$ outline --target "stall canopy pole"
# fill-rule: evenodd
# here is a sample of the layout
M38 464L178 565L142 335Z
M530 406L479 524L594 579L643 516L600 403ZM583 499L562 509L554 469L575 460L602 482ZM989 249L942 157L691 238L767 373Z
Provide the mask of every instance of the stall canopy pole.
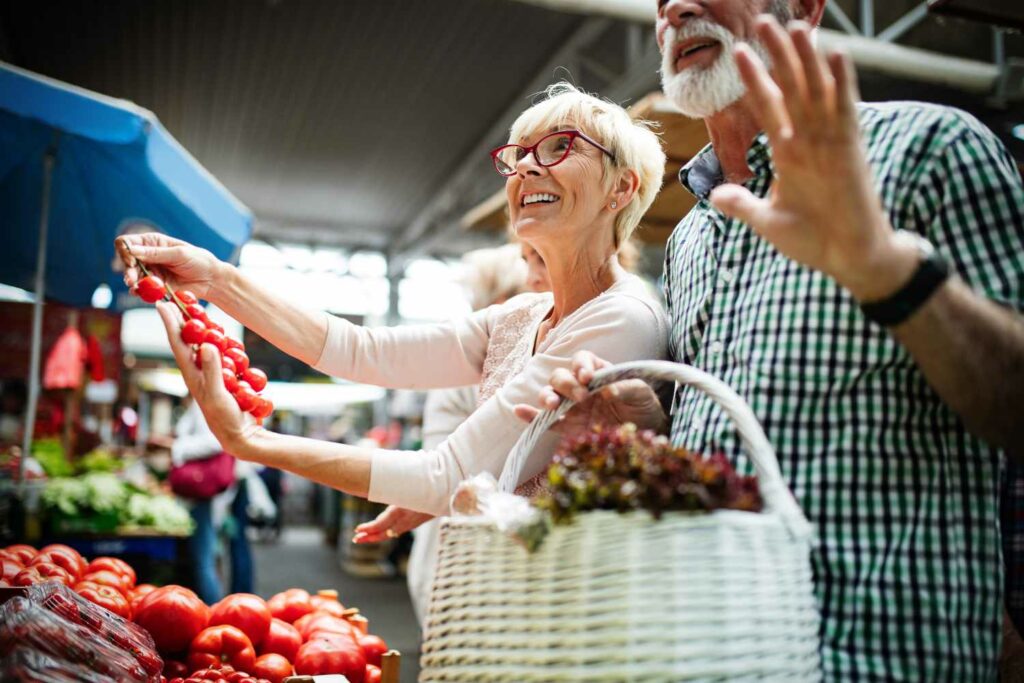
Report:
M43 305L45 294L45 278L52 174L56 156L56 141L47 151L43 160L43 180L37 261L34 289L35 298L33 311L28 401L24 428L22 456L19 463L19 481L23 486L25 463L30 455L40 386L40 363L42 335Z

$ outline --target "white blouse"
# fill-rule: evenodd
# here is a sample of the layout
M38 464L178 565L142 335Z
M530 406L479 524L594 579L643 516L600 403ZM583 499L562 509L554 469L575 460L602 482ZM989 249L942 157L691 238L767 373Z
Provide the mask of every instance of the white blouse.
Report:
M448 514L450 499L460 481L486 470L498 478L508 455L526 425L513 415L513 407L520 403L534 404L556 367L569 368L573 354L586 349L614 363L667 357L667 323L663 307L651 297L643 282L635 276L627 276L559 322L533 350L539 323L549 314L553 300L551 294L524 294L474 313L465 318L441 324L366 328L329 315L327 340L315 367L322 372L354 381L392 388L423 389L488 384L487 373L510 354L528 356L517 375L502 380L485 402L443 442L434 449L414 452L377 450L373 455L368 499L437 515ZM519 481L529 481L546 467L557 444L558 436L549 432L530 456ZM508 336L510 318L525 322L515 339Z

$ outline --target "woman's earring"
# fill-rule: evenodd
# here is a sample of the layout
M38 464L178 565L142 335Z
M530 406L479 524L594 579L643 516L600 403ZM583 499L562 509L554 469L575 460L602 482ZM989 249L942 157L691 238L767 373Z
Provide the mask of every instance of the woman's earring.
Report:
M617 202L613 200L610 205L611 208L613 209L617 208Z

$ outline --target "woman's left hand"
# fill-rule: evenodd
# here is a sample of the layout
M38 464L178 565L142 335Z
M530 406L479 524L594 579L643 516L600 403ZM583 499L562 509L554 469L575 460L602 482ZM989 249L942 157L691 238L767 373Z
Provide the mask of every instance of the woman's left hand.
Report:
M235 400L224 386L219 352L212 344L202 344L199 351L202 355L202 371L195 366L191 347L182 340L179 333L184 321L177 308L172 303L160 302L156 305L166 329L168 340L189 392L202 411L212 432L227 452L243 459L246 447L259 427L254 420L241 411Z
M418 527L434 518L433 515L414 511L394 506L390 506L374 520L360 525L356 527L356 532L352 539L353 543L374 543L396 538L402 534Z

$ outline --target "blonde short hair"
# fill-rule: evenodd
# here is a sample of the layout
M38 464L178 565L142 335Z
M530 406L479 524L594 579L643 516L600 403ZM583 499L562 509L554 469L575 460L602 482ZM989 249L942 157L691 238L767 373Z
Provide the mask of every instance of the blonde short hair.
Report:
M602 153L605 179L611 183L616 170L631 169L638 175L639 182L635 197L615 218L615 248L629 238L654 200L662 184L666 160L660 141L648 122L631 118L621 106L582 91L565 81L550 85L544 92L546 97L520 115L512 125L509 139L514 142L560 126L571 125L604 145L615 155L614 160Z

